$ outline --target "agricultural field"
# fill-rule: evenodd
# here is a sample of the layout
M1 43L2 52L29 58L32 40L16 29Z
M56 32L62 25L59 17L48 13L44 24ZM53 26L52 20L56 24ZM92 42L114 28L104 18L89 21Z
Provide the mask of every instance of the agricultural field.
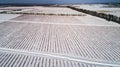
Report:
M0 10L0 12L3 12L5 10Z
M23 13L21 12L26 13L44 13L57 14L79 14L84 15L84 13L75 11L68 8L62 7L50 7L38 6L40 7L32 6L34 7L29 8L31 7L12 7L0 8L0 10L12 10L9 12L19 12Z
M10 20L10 19L20 16L20 14L0 14L0 23L4 21Z
M20 67L18 66L25 67L120 67L120 33L120 25L117 23L93 16L67 8L68 7L48 7L38 6L35 6L31 7L20 7L19 9L21 9L21 13L24 12L30 12L35 13L33 12L40 13L38 12L58 14L56 13L65 14L83 14L85 15L77 16L72 16L44 15L24 14L6 14L1 13L0 16L0 67ZM5 8L0 8L1 12L3 10L14 10L18 9L17 7L7 7Z
M72 10L68 8L62 8L50 7L34 7L36 8L30 11L27 12L33 12L34 13L38 12L45 13L49 13L62 14L83 14L83 13Z
M115 25L119 26L120 25L114 22L108 21L107 21L103 19L96 17L88 15L84 16L56 16L42 15L23 15L19 16L10 20L11 21L21 22L34 23L43 23L56 24L71 25L71 24L74 25L99 25L97 26L102 25L108 25L117 26ZM86 17L87 20L85 20Z
M120 5L119 7L115 6L113 7L109 5L105 4L84 4L80 5L74 5L74 7L85 9L98 12L101 13L110 14L120 17Z

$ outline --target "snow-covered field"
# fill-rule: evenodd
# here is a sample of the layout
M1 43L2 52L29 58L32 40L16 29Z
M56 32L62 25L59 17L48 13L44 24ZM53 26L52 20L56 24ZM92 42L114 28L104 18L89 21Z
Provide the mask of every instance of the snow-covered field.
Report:
M80 14L80 12L75 11L68 8L63 8L51 7L35 7L35 10L32 10L32 12L42 12L49 13L62 14Z
M92 25L97 26L95 25L100 26L110 26L108 25L116 26L120 26L120 25L114 22L108 21L107 21L104 19L96 17L90 15L82 16L51 16L45 15L47 16L41 15L22 15L20 16L12 19L9 21L13 21L20 22L20 21L30 23L44 23L42 24L46 23L45 24L47 23L52 24L56 24L71 25Z
M42 7L33 7L33 9L28 11L24 11L24 12L33 13L45 13L58 14L85 14L83 13L69 9L69 8L55 7L44 7L40 6Z
M0 12L3 12L5 10L0 10Z
M20 14L0 14L0 23L14 18L18 16L20 16Z
M60 7L50 7L36 6L32 6L30 7L12 7L0 8L0 9L4 10L2 9L7 10L7 9L10 10L14 10L21 9L21 11L11 11L14 12L22 12L35 13L48 13L61 14L85 14L77 11L75 11L73 10L68 8Z
M108 21L104 19L90 15L86 14L85 16L66 16L46 15L32 15L22 14L24 15L16 14L0 14L0 20L2 20L0 24L0 67L120 67L120 25L114 22ZM44 7L46 8L39 7L35 7L33 11L34 13L34 10L39 10L44 12L63 13L68 11L72 13L77 12L68 8ZM28 8L25 9L25 8L21 10L26 10L27 12ZM32 7L28 9L33 9L33 7ZM10 11L13 8L11 7Z
M98 12L103 13L110 14L120 17L120 8L116 7L112 8L114 7L104 7L109 5L99 4L83 4L81 5L72 5L78 8L86 9L89 10Z
M9 10L0 10L0 12L7 11L11 11Z
M12 7L0 8L2 10L11 10L10 13L11 11L14 12L19 12L32 13L40 13L53 14L74 14L79 15L77 14L81 15L85 15L85 14L81 12L75 11L71 9L63 7L51 7L37 6L34 6L30 7ZM16 10L14 11L12 10ZM22 10L19 10L20 9Z

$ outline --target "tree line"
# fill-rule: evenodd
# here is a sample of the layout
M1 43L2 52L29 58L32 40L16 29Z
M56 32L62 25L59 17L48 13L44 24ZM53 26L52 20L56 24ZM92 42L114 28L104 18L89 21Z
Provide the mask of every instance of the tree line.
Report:
M71 6L67 6L67 7L77 11L81 12L95 16L105 19L109 21L113 21L119 23L120 25L120 17L114 15L102 13L99 13L95 11L85 10L87 9L76 8Z

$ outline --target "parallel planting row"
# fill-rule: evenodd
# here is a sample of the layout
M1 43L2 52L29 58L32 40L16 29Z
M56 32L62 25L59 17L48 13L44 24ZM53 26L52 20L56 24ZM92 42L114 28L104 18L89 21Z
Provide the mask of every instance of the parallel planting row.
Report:
M85 63L74 61L73 61L62 59L53 58L40 56L36 56L31 54L32 55L18 54L17 52L17 54L10 52L12 53L8 52L2 52L0 49L0 66L3 67L75 67L73 66L78 67L103 67L102 65L87 64ZM109 67L110 66L105 66L105 67Z
M6 26L6 27L1 30L0 31L0 32L4 32L3 34L1 33L0 40L0 47L2 48L6 48L19 50L36 52L51 53L55 54L69 56L84 59L95 61L104 62L115 63L119 63L120 57L119 47L120 35L119 33L120 27L95 27L83 26L65 25L57 25L41 24L25 23L5 22L0 25L1 28L0 29L5 26ZM9 24L7 26L5 24ZM106 32L110 32L106 34ZM101 37L102 36L104 37Z

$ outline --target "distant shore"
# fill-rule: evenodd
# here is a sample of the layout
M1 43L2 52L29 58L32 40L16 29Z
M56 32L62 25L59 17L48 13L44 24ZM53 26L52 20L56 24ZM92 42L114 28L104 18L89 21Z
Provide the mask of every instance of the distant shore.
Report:
M73 5L86 4L111 4L116 5L116 4L120 5L120 3L115 3L117 2L113 3L81 3L69 4L42 4L30 3L8 3L4 4L0 3L0 6L53 6L66 5Z

